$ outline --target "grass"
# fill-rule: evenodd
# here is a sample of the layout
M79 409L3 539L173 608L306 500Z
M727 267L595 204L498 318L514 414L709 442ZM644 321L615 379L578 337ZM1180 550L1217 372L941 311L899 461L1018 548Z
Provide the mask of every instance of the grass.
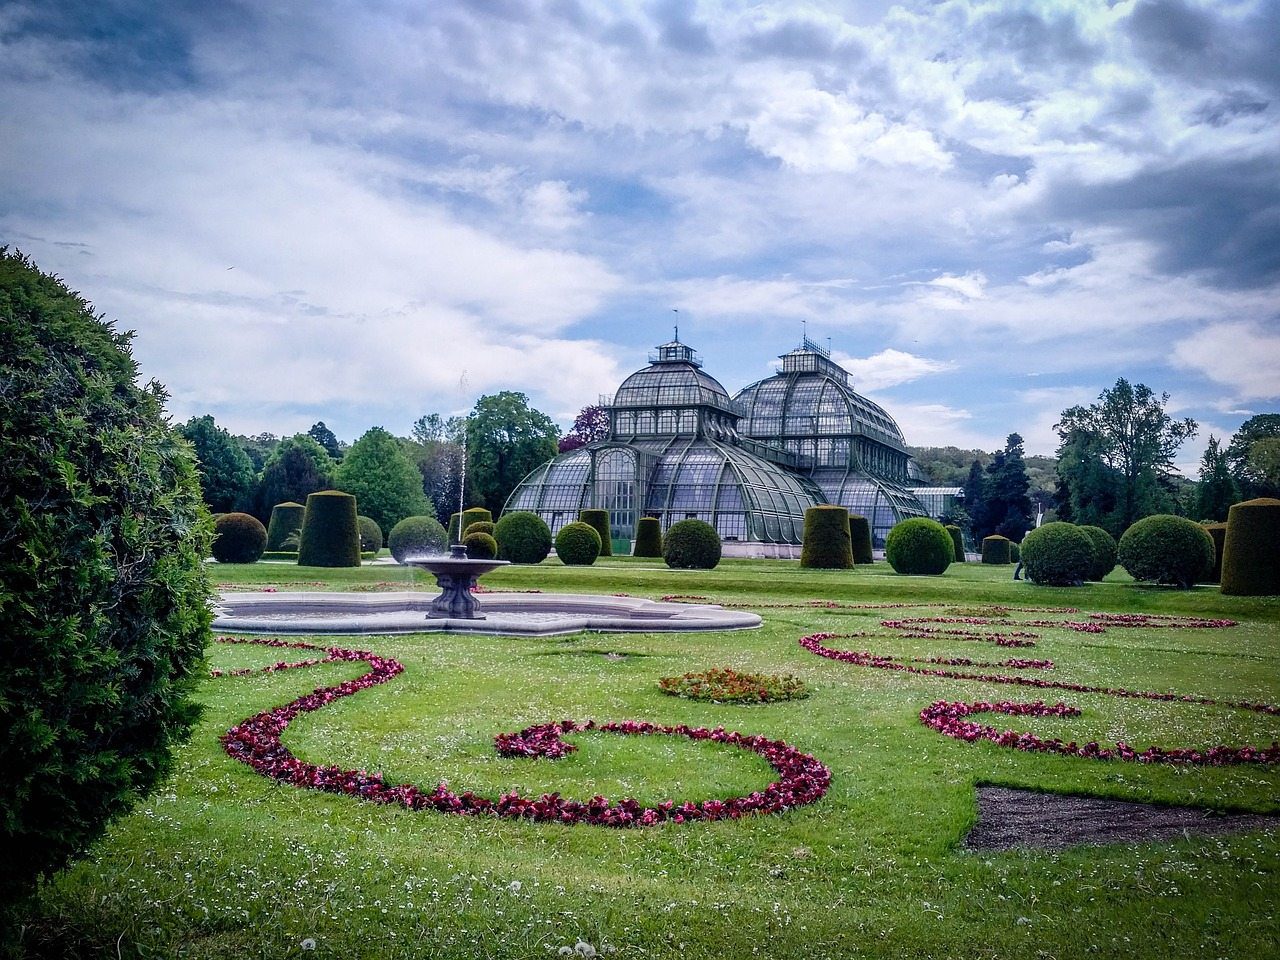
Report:
M814 598L963 607L1071 604L1086 610L1231 617L1242 625L1226 630L1114 629L1095 636L1048 628L1032 651L1002 651L985 644L891 638L848 641L850 647L900 655L998 658L1013 653L1056 660L1056 679L1280 703L1280 605L1275 598L1226 598L1210 587L1184 592L1134 585L1118 573L1104 584L1057 590L1010 582L1010 569L955 564L944 577L897 577L883 563L851 572L804 571L783 561L727 561L714 571L670 571L653 560L613 558L589 567L510 567L485 577L490 588L641 595L690 594L758 605L766 624L759 631L699 635L590 634L544 639L443 635L350 638L341 644L393 656L406 665L403 676L295 720L285 740L304 759L384 771L390 779L496 795L499 791L694 799L748 792L769 782L769 767L748 752L675 738L578 735L579 751L555 762L500 759L491 748L494 733L561 718L716 725L783 738L832 768L833 788L819 803L778 816L628 831L527 824L404 811L277 785L224 755L217 736L251 714L364 671L360 664L328 664L276 674L209 680L203 689L205 716L166 787L113 827L89 858L47 883L28 915L23 948L32 956L285 957L314 939L316 957L549 957L580 940L617 947L617 957L1243 957L1268 955L1280 940L1280 831L1040 853L973 854L958 847L975 814L974 785L986 783L1232 810L1280 813L1280 770L1182 768L1040 756L944 738L918 723L919 710L936 699L1021 698L1012 688L870 670L814 657L795 644L805 633L876 630L883 612L769 607ZM1269 742L1280 736L1278 718L1227 710L1068 694L1086 715L1029 726L1043 735L1180 746ZM662 695L657 678L720 666L800 676L812 690L810 699L754 706L700 703ZM215 579L234 589L427 589L424 579L395 567L322 570L261 564L215 569ZM262 666L282 658L279 650L215 644L210 667Z

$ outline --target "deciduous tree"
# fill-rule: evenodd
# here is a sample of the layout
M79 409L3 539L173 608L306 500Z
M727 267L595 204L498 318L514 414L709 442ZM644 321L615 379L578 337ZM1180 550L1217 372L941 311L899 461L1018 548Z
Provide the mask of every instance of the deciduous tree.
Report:
M334 475L334 488L356 496L358 513L371 517L384 531L389 531L404 517L429 514L434 510L423 492L421 474L396 439L382 427L372 427L350 447Z
M178 432L193 444L198 462L198 471L202 495L211 512L224 513L251 508L256 475L252 462L238 441L225 430L219 427L211 415L192 418L178 428Z
M505 391L481 397L467 423L468 490L467 499L470 504L480 503L497 515L520 480L534 468L557 454L559 429L548 416L530 407L526 395L520 392Z
M271 510L276 504L289 501L305 504L308 494L331 487L334 464L324 449L308 434L298 434L280 442L264 465L257 487L254 514L264 522L269 521Z

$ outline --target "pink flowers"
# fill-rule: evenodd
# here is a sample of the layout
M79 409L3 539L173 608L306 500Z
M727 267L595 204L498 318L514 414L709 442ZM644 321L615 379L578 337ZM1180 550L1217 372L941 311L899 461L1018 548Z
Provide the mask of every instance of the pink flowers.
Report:
M663 693L688 699L713 702L748 704L803 698L808 696L808 690L801 678L791 675L748 673L728 668L715 668L700 672L660 678L658 684Z
M831 773L821 762L780 740L714 729L658 725L636 721L597 723L562 720L495 737L495 747L502 756L557 759L578 748L562 739L564 734L597 731L627 735L682 736L696 740L707 740L749 750L763 757L780 776L772 784L746 796L700 802L667 800L649 808L630 798L614 801L598 796L586 801L567 800L554 793L525 798L513 791L492 800L467 791L458 795L441 783L428 792L408 784L386 784L379 773L310 764L295 758L280 739L286 727L300 713L317 710L336 700L390 680L403 671L401 663L369 652L329 647L326 659L308 662L366 662L370 670L359 678L316 690L296 700L246 719L221 737L226 752L266 776L296 786L359 797L372 802L465 815L487 815L539 821L621 827L731 819L758 813L776 813L819 800L830 786ZM267 639L243 640L219 638L221 642L322 649L308 644ZM280 664L266 669L285 669L305 664Z

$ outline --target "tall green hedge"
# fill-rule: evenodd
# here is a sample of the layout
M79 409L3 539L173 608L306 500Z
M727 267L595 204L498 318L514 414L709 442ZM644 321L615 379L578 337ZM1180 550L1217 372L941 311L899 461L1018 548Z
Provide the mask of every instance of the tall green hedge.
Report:
M988 565L1008 565L1011 561L1010 539L997 534L983 538L981 545L981 563Z
M191 449L168 424L163 387L139 387L129 337L98 316L91 305L20 255L0 247L0 862L0 907L30 892L39 876L58 870L102 835L110 821L124 814L170 772L174 747L187 739L200 710L194 692L205 677L202 655L209 638L209 585L205 565L211 534Z
M580 512L579 520L593 527L599 535L601 542L599 556L612 556L611 521L609 511L605 509L585 509Z
M1202 526L1186 518L1172 515L1152 515L1137 521L1126 530L1119 540L1117 555L1118 561L1135 580L1170 584L1187 590L1212 573L1215 557L1212 539Z
M1214 543L1215 553L1215 564L1212 572L1205 582L1212 583L1220 583L1227 525L1227 522L1207 522L1202 525L1209 534Z
M1093 550L1093 562L1086 579L1096 582L1103 580L1116 567L1117 553L1117 543L1108 531L1100 527L1091 525L1080 525L1079 529L1089 537Z
M649 557L656 558L662 556L662 538L661 525L659 519L655 517L643 517L638 520L636 530L636 537L633 555L637 557Z
M853 513L849 514L851 548L855 565L864 564L874 563L873 545L870 522L866 517Z
M1021 545L1021 558L1027 580L1040 585L1063 586L1080 586L1087 577L1095 561L1093 542L1089 535L1073 524L1059 521L1045 524L1027 533Z
M550 529L540 516L527 510L504 513L495 526L494 536L498 545L498 558L518 564L539 564L549 555L553 543Z
M1222 564L1221 590L1222 594L1252 596L1280 594L1280 499L1259 498L1233 505L1229 511Z
M670 525L663 543L663 557L668 567L679 569L711 569L718 565L722 551L721 540L714 527L704 521L693 519L686 519Z
M952 538L954 549L954 562L962 563L966 561L962 529L958 526L953 524L949 524L943 526Z
M279 551L289 549L286 545L286 541L295 534L300 534L305 512L305 506L291 501L275 505L272 509L267 531L266 551Z
M257 562L261 557L265 549L267 538L266 530L257 518L245 513L233 512L219 515L214 524L214 538L212 544L212 555L219 563L238 564L249 564Z
M941 523L925 517L915 517L900 521L890 531L886 539L886 559L897 573L912 575L937 575L943 573L953 561L954 546L950 536Z
M472 523L484 521L485 522L493 522L493 517L491 511L483 507L472 507L462 511L460 518L460 531L462 536L465 536L467 529Z
M558 559L565 565L592 565L601 553L601 539L598 530L592 525L581 521L565 524L555 536L555 547Z
M833 505L820 505L806 509L800 565L806 568L847 569L854 566L850 534L849 513L846 508Z
M333 489L310 494L307 500L297 562L302 566L333 567L358 567L361 563L360 537L357 516L356 497Z

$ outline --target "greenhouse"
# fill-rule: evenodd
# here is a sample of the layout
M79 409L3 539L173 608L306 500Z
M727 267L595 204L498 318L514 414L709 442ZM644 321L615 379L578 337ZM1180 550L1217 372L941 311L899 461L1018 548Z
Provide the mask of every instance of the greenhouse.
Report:
M717 529L730 555L790 555L756 549L763 545L798 545L802 539L804 510L831 501L869 518L877 546L897 519L924 513L919 501L903 487L909 458L895 422L879 407L849 389L846 372L808 340L783 358L783 372L747 388L735 400L702 366L693 349L677 339L659 346L649 365L626 378L606 406L610 419L610 437L563 454L533 470L514 490L505 509L537 512L555 532L586 508L608 509L615 541L632 540L639 517L659 517L663 529L687 517L704 520Z

